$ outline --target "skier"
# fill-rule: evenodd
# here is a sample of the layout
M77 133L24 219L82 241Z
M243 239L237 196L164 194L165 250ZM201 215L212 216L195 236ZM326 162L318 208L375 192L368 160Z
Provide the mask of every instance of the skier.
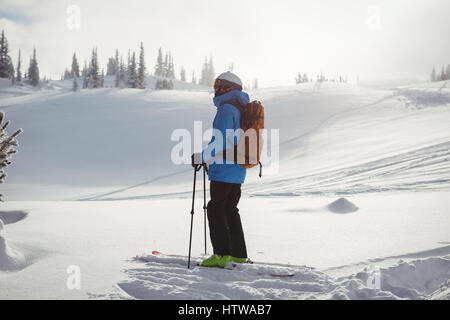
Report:
M209 267L225 267L229 262L242 263L247 262L247 253L243 230L239 213L238 205L241 195L241 186L244 182L246 175L246 169L237 163L226 160L223 154L227 145L227 140L237 145L238 137L232 135L231 132L240 129L240 112L233 104L244 106L248 104L250 100L248 94L242 91L242 82L238 76L230 72L225 72L218 76L214 84L215 96L213 101L217 109L213 124L213 129L220 131L221 135L214 134L207 148L200 153L192 154L192 163L193 167L200 164L209 164L208 176L210 181L210 200L207 206L207 212L210 235L214 255L202 262L202 266ZM217 144L213 143L218 139L222 139L223 150L218 150Z

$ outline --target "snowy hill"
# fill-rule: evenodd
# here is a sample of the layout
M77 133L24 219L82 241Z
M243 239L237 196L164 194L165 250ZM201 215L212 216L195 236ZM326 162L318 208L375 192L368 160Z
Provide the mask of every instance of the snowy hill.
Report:
M211 92L194 90L161 91L105 88L74 93L64 90L42 90L25 95L2 98L0 105L15 126L25 128L26 132L21 138L21 150L9 171L10 177L4 191L9 200L38 200L117 199L142 198L170 193L182 193L187 191L191 177L189 166L174 166L170 160L170 151L176 143L169 140L173 129L185 128L193 132L193 120L203 120L205 130L209 127L216 108L211 103ZM245 190L249 195L284 194L350 194L380 191L411 190L448 190L449 180L444 178L449 169L447 148L450 136L448 129L450 90L441 83L436 87L425 84L415 88L407 87L392 91L369 90L341 84L323 83L320 87L314 84L260 90L250 93L252 98L262 100L266 108L266 127L280 129L280 156L279 173L272 175L266 170L263 182L256 179L257 174L250 170Z
M174 129L185 128L193 132L193 121L202 120L207 130L215 113L211 91L188 84L176 83L174 91L163 91L109 88L71 92L71 81L52 81L43 88L12 87L0 82L0 108L12 122L12 127L25 129L20 141L20 151L15 157L2 190L6 200L0 215L0 298L165 298L220 299L375 298L449 299L450 260L448 211L450 187L450 84L443 82L402 87L391 90L377 90L336 83L308 83L296 86L259 89L248 93L264 103L266 114L266 128L280 130L280 157L278 173L265 167L263 179L257 178L257 169L249 170L240 207L250 255L257 264L236 270L186 270L184 262L187 249L192 173L189 165L177 166L170 161L170 152L175 143L169 139ZM196 261L202 258L203 216L199 197L196 210L193 251ZM66 289L67 266L81 266L82 290ZM380 269L381 288L371 289L367 281L372 265ZM274 279L266 274L285 268L296 273L292 278ZM153 249L178 256L172 260L149 255ZM132 256L142 253L150 259L149 263L133 261Z

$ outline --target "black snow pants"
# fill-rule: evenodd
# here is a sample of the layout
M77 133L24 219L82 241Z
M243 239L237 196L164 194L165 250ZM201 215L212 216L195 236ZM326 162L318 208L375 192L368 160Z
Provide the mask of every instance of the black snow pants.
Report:
M247 258L247 254L243 230L239 213L237 206L241 196L241 185L223 182L211 181L210 186L210 195L211 199L207 206L207 210L210 233L214 254L222 255L230 255L237 258Z

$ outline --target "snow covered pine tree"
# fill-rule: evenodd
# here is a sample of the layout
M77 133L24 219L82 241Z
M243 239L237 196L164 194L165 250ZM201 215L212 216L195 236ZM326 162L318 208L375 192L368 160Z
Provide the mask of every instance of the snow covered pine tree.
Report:
M4 112L0 112L0 127L1 125L0 132L0 184L4 183L5 179L7 175L3 170L12 163L10 159L13 154L17 153L16 147L18 147L18 142L14 139L24 131L20 128L10 136L7 134L6 129L10 123L9 119L3 125L3 121L5 116ZM0 194L0 201L3 201L3 196L4 195Z

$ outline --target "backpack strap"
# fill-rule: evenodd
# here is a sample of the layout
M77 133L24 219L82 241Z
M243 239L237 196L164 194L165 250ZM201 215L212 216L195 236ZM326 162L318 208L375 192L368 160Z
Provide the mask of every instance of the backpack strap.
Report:
M230 104L236 107L241 114L243 111L243 107L238 103L233 100L229 100L227 101L226 101L221 105L226 104ZM234 163L237 163L237 147L236 145L232 148L234 148L234 160L233 158ZM225 161L227 160L226 155L226 150L227 149L223 150L223 158Z

